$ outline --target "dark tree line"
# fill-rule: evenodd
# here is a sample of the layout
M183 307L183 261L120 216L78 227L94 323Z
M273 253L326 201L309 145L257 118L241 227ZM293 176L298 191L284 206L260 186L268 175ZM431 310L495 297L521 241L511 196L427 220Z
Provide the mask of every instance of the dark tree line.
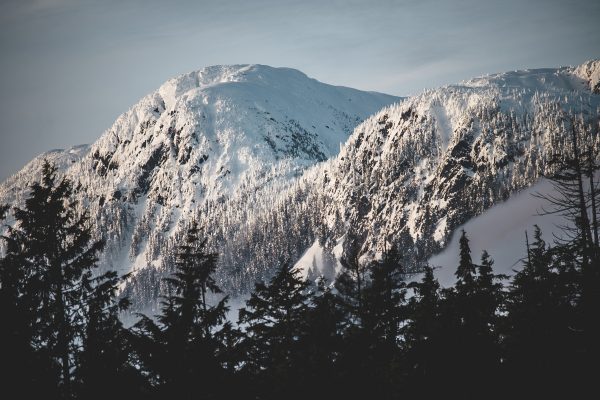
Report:
M268 282L258 282L235 324L227 320L228 302L214 278L217 255L206 250L206 237L193 221L177 248L174 274L168 278L159 316L140 316L134 327L124 328L118 316L129 304L117 294L121 278L113 272L97 273L97 256L104 243L92 240L88 216L75 214L71 203L72 183L56 177L55 167L45 164L41 183L33 185L24 208L12 208L14 222L3 237L5 251L0 263L0 341L2 393L18 393L18 398L94 399L99 398L186 399L376 398L381 399L447 397L451 398L552 397L562 393L573 397L593 385L599 372L600 274L595 167L590 152L563 161L562 172L552 178L561 190L553 200L559 211L571 218L570 236L549 246L537 226L521 269L511 278L494 274L490 256L484 251L478 263L473 260L467 235L462 232L454 286L442 289L431 267L425 267L419 281L406 273L399 250L392 247L378 260L364 262L358 249L347 252L333 284L321 276L314 281L305 280L285 261ZM11 210L1 207L2 218Z

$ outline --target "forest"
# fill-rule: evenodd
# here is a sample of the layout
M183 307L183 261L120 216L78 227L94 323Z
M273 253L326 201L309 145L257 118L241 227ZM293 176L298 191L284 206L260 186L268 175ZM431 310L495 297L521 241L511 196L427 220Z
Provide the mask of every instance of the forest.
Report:
M436 281L434 268L425 265L420 273L406 270L401 250L391 245L380 260L363 260L358 243L340 259L341 271L332 283L321 277L304 281L290 260L282 260L270 280L258 282L235 322L228 318L229 302L214 276L219 255L206 250L210 228L191 221L181 242L176 247L172 272L166 280L159 315L138 315L136 324L126 328L119 317L130 305L119 289L128 277L98 270L98 255L105 243L93 237L88 214L74 212L73 182L57 176L55 166L45 163L41 182L33 184L23 207L3 205L0 211L5 222L4 249L0 263L0 339L2 398L97 399L109 398L148 399L246 399L365 398L382 399L419 398L505 398L580 397L595 384L600 353L600 248L598 234L598 183L593 180L598 169L593 152L576 152L564 159L552 178L556 195L546 199L554 206L550 211L566 216L562 238L545 238L537 226L523 244L526 256L513 276L495 275L491 258L485 250L481 255L470 254L468 232L460 231L460 256L455 266L456 284L445 289Z

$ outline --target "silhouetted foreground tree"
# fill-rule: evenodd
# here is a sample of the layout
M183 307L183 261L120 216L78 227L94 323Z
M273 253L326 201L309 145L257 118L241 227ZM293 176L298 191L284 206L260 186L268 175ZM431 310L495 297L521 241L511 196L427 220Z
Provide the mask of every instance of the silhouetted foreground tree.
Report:
M118 339L126 334L117 315L118 310L127 307L126 299L117 303L114 296L119 279L114 272L100 273L96 271L97 254L103 247L103 242L92 240L88 216L75 214L75 204L71 202L72 184L68 179L57 179L55 167L46 162L43 167L41 182L33 184L24 208L14 208L12 212L15 222L4 237L6 252L0 264L0 286L1 310L3 318L1 340L3 369L6 373L6 388L12 393L22 393L22 398L33 398L39 395L51 398L71 398L91 390L101 390L106 384L98 382L132 370L125 354L119 354L123 344Z
M205 240L195 222L189 226L175 254L174 273L166 279L168 292L164 295L160 314L154 319L142 315L132 329L123 328L118 313L127 307L127 299L117 300L119 277L113 272L101 273L94 269L102 242L92 240L86 215L76 215L70 202L71 184L66 180L57 180L54 168L46 163L42 183L34 185L23 209L13 208L14 223L3 238L5 246L0 265L0 303L3 389L27 398L175 398L179 399L380 398L480 398L577 396L595 382L600 308L594 299L599 290L596 229L598 214L588 211L592 203L587 196L587 222L581 225L581 205L577 198L572 202L577 218L569 239L548 246L537 226L522 267L512 278L493 274L493 261L484 250L479 263L473 261L466 232L462 231L455 286L441 289L430 266L425 267L420 281L408 281L398 251L393 247L378 260L364 260L355 245L339 262L337 280L331 285L322 275L314 282L304 279L298 270L284 262L268 282L259 282L239 314L237 325L226 319L228 304L213 277L218 255L205 250ZM575 175L575 196L580 192L578 182L595 168L584 165ZM3 218L7 207L0 207Z
M199 237L199 229L194 221L187 231L184 243L177 250L176 272L166 280L169 286L169 293L162 301L162 313L157 316L157 322L147 316L141 315L141 320L134 326L136 351L142 369L161 398L195 399L200 398L214 398L225 389L225 371L219 359L221 348L219 330L225 319L227 309L227 297L223 298L214 305L209 305L207 295L212 294L217 295L222 292L212 277L216 267L217 255L205 250L206 240Z
M279 398L289 396L291 392L295 396L302 388L302 376L300 367L302 358L300 340L305 334L306 326L305 322L308 304L307 282L300 278L298 271L292 269L285 262L268 284L257 283L254 292L239 313L239 323L244 329L245 335L240 347L244 354L242 368L242 372L251 377L250 381L254 382L256 393L262 398Z

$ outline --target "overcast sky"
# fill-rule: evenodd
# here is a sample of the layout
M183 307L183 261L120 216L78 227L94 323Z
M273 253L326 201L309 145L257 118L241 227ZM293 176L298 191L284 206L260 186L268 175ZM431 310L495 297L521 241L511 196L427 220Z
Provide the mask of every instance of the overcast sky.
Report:
M93 142L118 116L170 77L214 64L255 63L296 68L323 82L398 95L408 95L482 74L516 69L578 64L586 60L600 57L600 0L402 0L330 1L246 0L186 1L0 0L0 181L15 172L32 158L46 150Z

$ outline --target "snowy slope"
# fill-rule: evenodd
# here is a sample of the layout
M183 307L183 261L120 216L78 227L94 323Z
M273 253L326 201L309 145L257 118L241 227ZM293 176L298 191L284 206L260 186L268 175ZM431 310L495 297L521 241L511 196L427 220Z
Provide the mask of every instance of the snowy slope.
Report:
M264 215L253 216L259 226L263 226L283 215L286 220L281 235L273 235L268 239L301 261L297 265L308 275L313 263L325 256L329 259L351 243L361 243L364 257L378 257L385 248L395 243L402 250L407 264L417 266L445 248L453 232L461 225L537 182L542 175L553 173L547 161L553 155L568 151L569 147L566 137L570 130L570 120L580 115L591 124L598 126L600 96L594 93L592 76L596 76L600 63L590 61L585 67L516 71L492 75L429 91L384 109L358 126L338 157L311 169L275 203L277 208L264 209ZM288 242L304 244L302 248L287 246ZM592 146L600 149L597 137ZM257 246L256 252L262 252L262 246Z
M229 201L243 201L266 185L284 186L310 166L335 156L357 124L384 106L400 100L396 97L323 84L293 69L254 65L211 66L171 79L126 112L94 144L63 151L53 151L36 158L21 171L0 186L0 202L20 204L27 193L26 187L39 176L44 157L58 164L62 172L81 185L78 195L82 208L89 210L96 223L96 235L108 241L102 256L103 266L125 272L153 266L161 270L168 253L169 238L175 238L183 224L207 209L217 212L224 209ZM251 212L252 204L245 202L245 212Z
M526 230L531 241L533 237L534 225L538 225L542 231L544 240L549 243L553 241L555 236L562 236L560 226L566 223L560 215L541 215L544 209L551 209L550 205L533 195L554 193L551 183L543 179L540 182L514 195L505 202L494 206L480 215L472 219L457 229L445 249L440 253L430 258L429 263L436 268L436 276L444 287L454 284L455 278L454 274L459 261L459 246L460 230L464 229L469 237L473 261L478 262L482 251L486 249L494 260L494 271L499 274L512 275L515 270L520 270L523 265L522 260L526 255L525 234Z
M358 243L364 258L377 257L392 244L398 245L410 267L426 261L450 263L451 253L441 253L456 229L488 210L493 217L500 205L552 172L546 160L569 149L565 139L572 118L580 114L591 124L598 124L600 96L597 92L600 63L594 60L577 67L519 71L496 74L426 92L393 105L399 98L321 84L294 70L252 65L211 67L173 79L121 116L97 142L87 148L50 153L66 174L82 183L79 198L97 221L98 235L108 242L102 265L136 272L125 289L139 308L155 302L160 292L160 277L165 275L184 222L196 217L210 234L209 246L220 253L219 281L230 293L248 293L256 280L268 278L277 264L295 262L307 276L320 272L332 277L351 245ZM24 185L39 177L40 157L0 187L0 202L23 200ZM500 266L509 263L490 250ZM525 203L515 199L518 209ZM592 145L600 150L598 139Z

